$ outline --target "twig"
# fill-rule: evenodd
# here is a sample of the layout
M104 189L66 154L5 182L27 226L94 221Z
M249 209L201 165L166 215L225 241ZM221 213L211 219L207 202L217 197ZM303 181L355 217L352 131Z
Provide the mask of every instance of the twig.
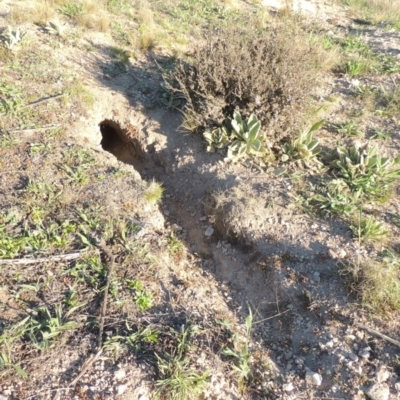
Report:
M292 309L288 309L284 311L267 318L254 322L253 321L253 325L256 324L266 321L279 316L284 314L291 310Z
M60 123L56 125L54 125L47 127L38 128L28 129L21 129L7 130L8 133L32 133L44 131L61 127Z
M92 354L85 362L82 367L81 371L78 375L68 386L68 387L75 386L76 384L86 372L93 363L99 358L103 351L103 349L100 349L96 354Z
M104 321L107 308L107 302L109 286L111 281L115 259L115 256L111 252L105 243L104 239L101 239L99 243L98 242L98 247L105 255L109 259L108 264L108 268L105 287L104 288L104 293L102 301L99 319L99 329L97 345L98 352L94 355L92 354L85 362L82 367L81 371L78 375L67 387L75 386L80 379L89 368L99 357L103 351L102 345L103 345L102 339L104 328Z
M18 108L18 110L21 110L26 108L31 107L44 103L48 101L53 100L66 96L68 94L61 94L59 95L53 96L41 99L28 104L24 106ZM0 114L0 115L4 115L8 113L6 112L4 112Z
M390 337L379 332L373 329L363 325L356 322L354 324L370 333L380 337L385 340L400 347L400 342L394 339L390 338Z
M87 253L77 252L79 253L75 253L60 255L56 255L45 257L33 259L24 258L18 259L4 259L0 260L0 265L8 264L21 265L40 263L52 261L57 261L72 260L76 259Z
M99 325L98 344L98 348L101 349L102 345L102 339L104 328L104 321L107 308L107 302L109 287L111 281L111 277L113 272L115 257L106 245L104 239L101 240L98 246L109 260L107 264L108 268L105 287L104 288L104 293L100 312Z

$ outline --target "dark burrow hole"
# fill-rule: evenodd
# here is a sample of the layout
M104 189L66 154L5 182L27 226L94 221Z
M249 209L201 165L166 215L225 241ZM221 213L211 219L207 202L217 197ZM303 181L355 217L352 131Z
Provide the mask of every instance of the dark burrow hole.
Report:
M140 141L140 133L134 126L127 126L126 128L122 128L118 122L109 119L105 119L99 123L100 130L102 137L100 144L104 150L112 154L120 161L131 165L140 173L143 169L146 156Z

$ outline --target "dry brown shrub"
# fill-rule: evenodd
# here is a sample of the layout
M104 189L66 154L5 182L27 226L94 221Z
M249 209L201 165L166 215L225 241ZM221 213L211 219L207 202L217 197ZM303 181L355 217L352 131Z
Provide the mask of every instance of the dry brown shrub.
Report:
M211 32L203 45L195 49L189 60L179 62L172 76L174 90L182 91L187 100L185 112L193 119L201 122L199 128L218 126L227 117L231 118L234 110L239 111L243 118L253 113L262 121L262 128L269 138L275 141L294 132L303 122L305 107L318 81L318 77L325 70L324 57L320 47L315 44L297 21L287 19L262 31L252 28L244 30L237 28L225 28Z

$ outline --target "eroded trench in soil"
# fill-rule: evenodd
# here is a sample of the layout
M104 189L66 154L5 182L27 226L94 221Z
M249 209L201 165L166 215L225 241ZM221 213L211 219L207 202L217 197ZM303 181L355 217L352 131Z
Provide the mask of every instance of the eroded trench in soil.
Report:
M228 238L224 232L219 232L217 227L213 226L214 232L211 236L205 235L205 231L210 225L206 222L205 205L209 196L209 188L203 188L197 187L195 195L197 201L186 201L188 194L179 184L178 173L170 172L168 168L152 146L145 147L138 131L132 127L121 127L119 123L109 119L104 119L99 125L102 137L101 144L102 148L113 155L120 161L130 165L146 180L154 179L162 183L165 189L166 196L164 196L161 208L167 221L173 229L178 226L178 235L194 255L200 257L204 270L212 273L222 285L226 285L232 295L235 306L246 309L250 306L257 311L262 319L277 312L277 294L274 279L266 279L265 273L254 261L256 253L252 251L251 247L240 244L233 238ZM225 189L233 184L224 182L219 189ZM230 256L227 256L226 248L231 249ZM204 215L199 222L199 214ZM183 235L179 228L182 228Z
M165 133L169 142L166 146L144 142L139 131L131 127L126 128L111 120L104 120L99 124L102 137L101 144L103 150L111 153L120 161L133 166L145 180L154 179L163 184L166 192L160 207L168 224L196 258L206 274L211 273L216 278L220 290L225 294L228 306L244 318L252 308L256 322L253 332L258 336L269 351L271 358L277 360L287 353L301 355L307 368L316 371L323 365L330 369L336 368L338 360L334 354L317 350L322 337L330 337L332 329L341 329L332 310L343 310L347 301L346 292L337 273L336 261L325 255L327 238L343 235L339 228L330 225L321 238L311 235L307 249L299 245L299 238L286 231L280 242L272 241L263 236L244 247L230 239L215 220L210 223L208 218L217 213L210 209L210 199L215 192L238 188L246 178L242 178L243 171L229 170L219 171L218 158L205 152L200 138L189 136L185 142L174 126ZM298 225L302 232L314 223L296 215L302 221ZM275 264L275 257L282 249L289 255ZM184 164L179 162L178 150L183 154L192 154ZM265 211L258 210L256 219L271 219ZM315 271L320 271L327 279L314 280ZM307 255L304 259L295 256L299 248ZM281 222L269 224L272 230L283 226ZM210 227L216 230L210 237L204 233ZM276 182L270 188L272 196L276 196ZM335 383L327 378L325 385L329 387ZM279 218L274 210L271 215L275 220ZM263 176L264 180L268 186L268 176ZM166 121L170 121L171 115L166 114ZM257 198L257 208L262 200ZM180 229L173 229L178 225Z

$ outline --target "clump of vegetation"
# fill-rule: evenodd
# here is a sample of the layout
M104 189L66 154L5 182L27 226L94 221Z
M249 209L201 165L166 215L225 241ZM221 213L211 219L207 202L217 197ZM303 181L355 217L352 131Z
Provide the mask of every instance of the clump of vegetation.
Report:
M315 158L320 152L319 141L313 138L313 133L317 130L323 125L325 121L323 120L316 123L307 131L301 131L296 139L292 142L284 144L282 149L283 151L282 161L288 161L289 159L296 160L310 160Z
M356 293L360 300L362 305L373 312L382 314L400 310L400 282L399 277L400 263L400 259L399 255L392 251L386 250L378 260L363 260L356 263L346 264L342 265L341 273L346 277L350 290Z
M164 189L161 184L157 183L159 182L152 181L149 185L147 189L144 194L145 201L151 204L155 204L161 201L163 192L164 192Z
M207 150L213 152L217 149L228 147L227 155L228 159L235 159L247 155L254 155L261 156L265 153L265 149L262 144L261 124L257 117L253 114L246 120L243 120L241 116L238 112L234 112L233 119L227 119L225 125L212 131L208 131L204 132L204 136L208 144Z
M394 169L394 166L400 162L400 158L392 159L388 157L379 157L376 147L358 146L353 146L349 148L338 147L335 152L335 159L331 165L336 170L335 172L349 187L354 192L361 192L367 195L378 197L384 196L390 189L394 182L400 178L400 168Z
M171 77L173 89L184 94L187 101L184 112L192 121L197 121L197 128L211 130L222 125L226 119L235 119L234 112L238 113L245 119L249 118L252 114L256 115L264 130L265 135L275 143L300 128L305 116L305 106L323 68L323 51L321 45L309 40L297 20L292 23L281 23L271 27L266 31L259 31L255 28L242 29L236 28L223 28L208 34L205 44L194 51L189 61L179 61Z

